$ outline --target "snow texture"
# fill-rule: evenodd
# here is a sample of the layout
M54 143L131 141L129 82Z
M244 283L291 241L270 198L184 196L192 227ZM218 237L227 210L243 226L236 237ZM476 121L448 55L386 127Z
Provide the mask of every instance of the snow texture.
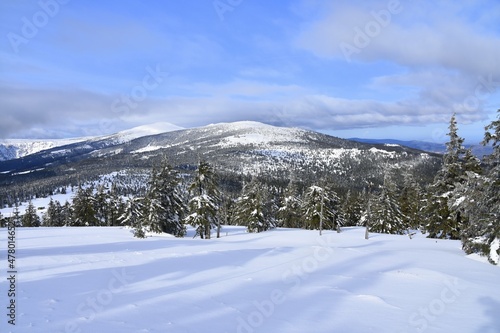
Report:
M371 234L370 240L364 240L364 228L346 228L341 234L327 230L320 238L317 231L280 229L258 234L247 234L245 228L225 226L222 230L222 238L209 240L193 239L194 230L189 228L187 237L182 239L158 235L144 239L135 239L127 228L23 228L17 230L17 267L16 327L8 325L6 316L0 321L0 331L20 333L73 332L172 332L233 332L237 333L268 332L362 333L369 332L452 332L457 333L500 332L498 312L500 305L500 268L465 256L458 241L438 241L418 235L411 240L405 236ZM5 259L7 233L4 228L0 232L1 255ZM0 280L0 295L7 295L7 279ZM6 297L2 297L2 308L6 311Z

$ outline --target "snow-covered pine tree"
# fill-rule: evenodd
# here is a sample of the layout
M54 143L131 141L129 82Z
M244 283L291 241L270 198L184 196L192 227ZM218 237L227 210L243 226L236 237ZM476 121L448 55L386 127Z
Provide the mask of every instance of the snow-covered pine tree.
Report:
M308 188L305 192L302 204L302 213L304 220L304 228L312 230L316 230L333 229L332 221L334 218L335 214L331 209L329 203L331 199L329 194L324 188L314 185Z
M51 198L46 211L44 215L43 216L43 225L49 227L60 227L65 225L65 222L64 217L62 213L62 208L60 202Z
M163 232L171 234L177 237L181 237L185 235L185 227L182 221L186 208L180 193L179 186L181 179L177 171L175 171L165 158L158 169L153 169L150 185L144 201L144 224L148 231L159 233Z
M418 229L422 222L421 212L423 196L422 190L420 186L411 173L407 172L404 175L403 187L399 196L399 203L401 210L404 225L414 229Z
M301 199L299 195L297 184L293 182L290 182L283 195L280 206L278 209L278 226L286 228L301 228L303 224L303 220L301 216L301 205L302 207Z
M240 225L247 226L248 232L260 232L268 230L271 226L266 224L266 219L264 215L264 207L261 190L261 185L253 178L252 181L244 185L241 196L236 200L236 210L235 214L236 222Z
M22 227L21 214L20 216L19 206L16 200L14 207L14 209L10 218L11 222L12 223L16 226L14 227Z
M216 174L214 168L207 162L201 160L195 173L194 178L189 187L189 192L193 197L189 200L188 207L188 213L184 221L185 223L196 227L196 234L202 238L211 239L211 232L212 228L217 227L217 237L220 237L220 223L218 217L218 213L220 206L220 193L218 187Z
M398 202L396 185L390 176L386 174L381 190L377 197L373 201L371 208L371 216L370 231L372 232L394 234L403 234L407 228L404 224L402 212Z
M461 214L456 214L450 211L448 203L449 198L452 196L457 184L463 181L464 172L462 156L465 152L463 145L463 139L457 135L457 125L455 113L450 120L449 131L448 135L450 139L446 144L447 150L443 157L443 164L441 169L437 174L433 183L428 188L427 200L425 208L425 217L427 221L425 228L431 238L456 239L460 239L461 218Z
M72 207L73 209L73 226L98 226L98 221L96 217L96 213L94 207L94 202L93 191L91 187L83 188L81 185L78 189L74 198Z
M344 217L345 222L345 226L356 226L360 225L362 216L363 208L361 199L359 194L354 193L349 189L342 204L342 214Z
M110 226L108 219L109 219L109 211L108 194L107 192L108 190L104 184L100 184L98 187L93 199L95 214L96 212L97 225L102 226Z
M125 205L122 198L119 194L117 188L116 183L112 183L111 190L109 195L108 210L108 226L116 226L121 225L122 220L121 222L120 218L123 214L125 209Z
M71 226L74 224L73 219L74 214L73 213L73 207L67 200L64 205L61 208L61 218L63 222L64 223L60 226Z
M21 219L22 219L22 225L25 227L39 227L40 225L40 219L37 213L36 208L32 202L30 200L24 214Z
M481 243L480 253L487 255L490 262L497 265L500 264L500 170L500 109L497 111L499 119L491 122L485 129L485 136L483 142L484 145L491 145L493 149L492 153L484 158L487 168L486 173L480 188L480 192L481 196L478 196L477 201L482 209L482 215L480 220L470 222L478 225L475 243Z
M143 198L137 198L129 197L125 204L125 207L122 214L118 219L122 225L131 226L134 230L134 236L138 238L146 238L147 226L142 224L145 220L143 217L144 208L143 207Z
M280 205L279 203L281 195L279 187L272 185L266 185L262 190L263 210L264 218L266 219L265 224L269 226L269 228L275 228L278 223L278 213Z

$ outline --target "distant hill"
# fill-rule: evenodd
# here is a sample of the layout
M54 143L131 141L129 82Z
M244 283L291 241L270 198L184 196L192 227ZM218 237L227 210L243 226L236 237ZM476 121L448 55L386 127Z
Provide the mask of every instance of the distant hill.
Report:
M404 146L421 150L440 154L444 154L446 151L446 145L443 143L438 143L422 141L414 140L408 141L389 139L377 139L355 138L350 138L349 140L366 143L371 143L391 145L397 145ZM484 155L489 155L492 151L491 147L485 147L479 143L472 145L465 145L466 148L472 148L473 153L479 158L482 159Z

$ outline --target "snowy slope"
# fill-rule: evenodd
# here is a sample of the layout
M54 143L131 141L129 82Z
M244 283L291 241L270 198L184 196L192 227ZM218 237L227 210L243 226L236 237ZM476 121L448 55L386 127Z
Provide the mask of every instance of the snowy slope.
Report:
M107 136L103 136L97 137L93 139L95 141L108 139L114 141L115 144L123 143L142 137L179 130L182 130L183 128L167 122L159 122L150 124L136 127L128 130L121 131L112 135Z
M405 236L372 234L370 240L364 240L364 229L349 228L340 234L327 231L321 238L316 231L281 229L259 234L247 234L241 227L223 227L222 238L209 240L192 239L192 233L183 239L157 236L143 240L133 238L129 230L120 228L49 228L17 229L17 271L16 327L9 326L5 317L0 322L0 332L33 333L60 332L118 332L123 333L169 332L173 333L198 332L270 332L358 333L446 332L463 333L500 332L498 312L500 305L500 268L465 257L458 242L427 239L420 235L411 240ZM3 276L0 282L0 295L6 295L7 282ZM1 229L0 244L6 244L6 229ZM7 298L3 297L1 306L5 309ZM6 245L0 252L5 259Z
M68 145L74 143L80 142L90 139L88 138L74 138L70 139L9 139L0 141L0 161L3 161L22 157L42 151L48 149L61 146Z
M184 129L183 128L166 122L159 122L140 126L110 135L91 137L64 139L10 139L0 141L0 161L3 161L18 158L33 154L41 151L49 149L86 141L101 141L106 140L113 144L119 144L128 142L137 138L162 133Z

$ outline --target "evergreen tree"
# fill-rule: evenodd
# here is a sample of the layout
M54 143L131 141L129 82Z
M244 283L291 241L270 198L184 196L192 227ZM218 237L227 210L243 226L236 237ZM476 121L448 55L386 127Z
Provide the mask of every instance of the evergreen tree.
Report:
M49 227L57 227L64 226L65 222L63 214L61 205L59 201L55 201L51 198L46 211L43 217L43 225Z
M403 219L403 224L411 228L416 229L420 227L422 218L421 212L423 197L422 191L420 186L418 183L410 173L405 173L404 176L403 188L402 189L399 198L399 203Z
M236 205L236 220L239 225L247 226L248 232L259 232L266 231L272 227L266 223L266 219L264 215L264 207L261 190L261 185L253 178L252 181L243 187L242 194L237 200Z
M92 188L84 188L80 186L73 200L73 204L72 208L73 212L73 226L98 226L98 221L94 207L94 200Z
M109 226L118 226L122 224L120 217L124 214L125 210L125 205L121 196L119 195L116 183L112 183L111 191L109 195L108 210L107 214L108 214L107 222Z
M499 116L499 120L494 121L484 129L486 130L483 142L484 145L492 144L493 152L484 159L487 167L484 175L471 171L467 172L467 186L463 186L455 199L454 208L467 214L468 222L465 227L461 238L463 247L466 253L479 253L488 257L490 262L498 265L500 261L500 151L500 110L498 110ZM469 170L477 169L477 165Z
M362 217L363 208L361 199L359 194L354 193L350 190L347 191L346 197L342 206L342 213L344 217L345 221L345 226L356 226L360 225Z
M486 158L488 169L487 175L488 181L484 189L485 209L487 213L486 223L481 236L486 239L486 243L489 249L489 260L495 264L500 264L500 176L500 108L498 111L498 120L494 121L486 127L485 137L482 144L486 145L491 144L493 148L493 152Z
M218 214L220 203L220 194L214 169L207 161L200 161L199 165L194 177L193 181L189 187L189 192L193 195L188 204L188 214L185 219L185 223L196 227L196 234L205 239L210 239L212 228L217 227L217 237L220 237L220 222L218 218Z
M23 216L22 217L22 223L24 227L39 227L40 225L40 219L37 213L36 208L33 204L30 200Z
M278 213L280 205L279 203L281 195L280 190L277 186L273 185L267 185L261 190L263 205L263 213L265 220L265 225L269 226L269 228L275 228L278 223L278 218L279 214Z
M182 222L182 219L186 208L179 191L179 185L181 180L177 171L165 160L164 160L158 169L153 169L152 176L149 189L144 200L144 224L148 231L159 233L163 232L171 234L177 237L181 237L185 235L185 227Z
M297 186L295 182L290 182L289 186L288 186L283 195L280 206L278 210L278 226L286 228L301 228L303 224L301 213L301 205L302 207L301 199L299 195Z
M64 205L61 208L61 218L63 222L64 223L60 226L70 226L74 225L73 218L74 214L73 213L73 207L67 200Z
M22 227L21 215L20 214L19 207L17 201L16 201L14 205L14 209L11 216L10 221L11 219L11 223L13 223L16 228L18 227Z
M375 199L371 209L371 218L370 231L379 233L398 234L403 234L407 227L404 225L402 212L398 202L398 199L396 195L397 191L396 185L390 176L386 175L382 188L379 194Z
M336 194L334 197L333 193L328 193L324 188L314 185L308 188L305 193L302 205L302 213L304 220L304 228L312 230L317 230L332 229L338 225L334 225L337 212L332 209L333 204L331 203L336 201Z
M460 239L460 230L462 222L462 214L450 211L448 202L449 198L453 195L456 185L464 180L464 172L462 156L465 152L463 145L463 139L457 135L457 124L454 114L450 121L449 131L448 135L451 140L446 144L447 150L443 158L443 164L441 169L436 176L433 184L428 189L427 201L425 211L427 223L425 227L429 233L429 237L433 238Z
M102 226L110 226L109 221L109 214L110 210L108 200L108 196L107 189L104 184L98 185L98 187L93 200L94 206L95 215L97 220L97 225Z
M145 220L143 214L144 209L143 206L143 198L129 198L126 202L123 212L119 219L122 225L126 225L132 227L134 230L134 236L138 238L146 238L147 226L143 223Z

